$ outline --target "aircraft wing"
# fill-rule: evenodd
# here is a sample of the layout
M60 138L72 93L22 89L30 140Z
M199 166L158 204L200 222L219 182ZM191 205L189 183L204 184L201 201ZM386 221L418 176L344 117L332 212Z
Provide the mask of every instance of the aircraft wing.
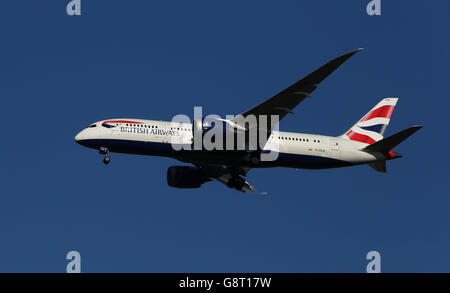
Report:
M304 78L285 89L271 98L256 106L242 114L241 114L244 118L250 115L254 115L257 117L260 115L278 115L280 121L289 113L293 113L292 110L315 90L320 82L321 82L351 57L363 49L358 49L358 50L348 53L332 60ZM267 128L269 134L276 125L272 125ZM270 118L267 119L270 123ZM232 120L236 121L236 118Z
M237 176L246 181L242 189L238 191L244 192L248 192L257 193L254 187L248 183L248 181L244 178L250 170L250 168L245 168L241 167L236 169L231 170L228 166L210 165L206 165L194 164L199 168L200 168L205 175L211 178L215 179L221 183L228 186L228 184L233 175Z

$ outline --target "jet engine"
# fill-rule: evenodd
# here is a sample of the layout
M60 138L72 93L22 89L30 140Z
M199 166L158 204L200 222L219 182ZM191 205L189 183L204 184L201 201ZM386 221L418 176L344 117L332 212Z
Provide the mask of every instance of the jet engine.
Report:
M167 171L167 182L169 186L177 188L199 188L202 184L211 180L202 173L200 169L196 167L186 166L170 166Z

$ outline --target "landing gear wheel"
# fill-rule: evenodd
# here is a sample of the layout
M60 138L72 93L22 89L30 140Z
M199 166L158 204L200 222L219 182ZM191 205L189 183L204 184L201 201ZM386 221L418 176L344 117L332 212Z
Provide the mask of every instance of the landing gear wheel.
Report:
M228 182L227 185L229 188L233 188L239 190L240 192L245 185L245 179L241 178L243 177L236 176L238 177L231 177Z
M110 163L110 157L109 156L105 156L103 160L103 163L106 165Z

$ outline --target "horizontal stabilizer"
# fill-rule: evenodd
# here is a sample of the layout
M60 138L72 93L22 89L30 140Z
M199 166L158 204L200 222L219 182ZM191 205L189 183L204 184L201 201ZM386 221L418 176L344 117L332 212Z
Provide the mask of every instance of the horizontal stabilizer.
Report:
M412 126L412 127L397 133L372 144L363 149L364 151L375 152L386 152L391 150L402 142L417 131L423 127L424 126Z

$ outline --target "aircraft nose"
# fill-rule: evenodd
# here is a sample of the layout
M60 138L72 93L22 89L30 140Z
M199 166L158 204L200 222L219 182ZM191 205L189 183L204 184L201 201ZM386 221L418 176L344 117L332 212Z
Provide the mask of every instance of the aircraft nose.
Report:
M84 131L81 131L74 137L75 141L76 142L80 144L80 142L82 139L83 134L81 133Z

